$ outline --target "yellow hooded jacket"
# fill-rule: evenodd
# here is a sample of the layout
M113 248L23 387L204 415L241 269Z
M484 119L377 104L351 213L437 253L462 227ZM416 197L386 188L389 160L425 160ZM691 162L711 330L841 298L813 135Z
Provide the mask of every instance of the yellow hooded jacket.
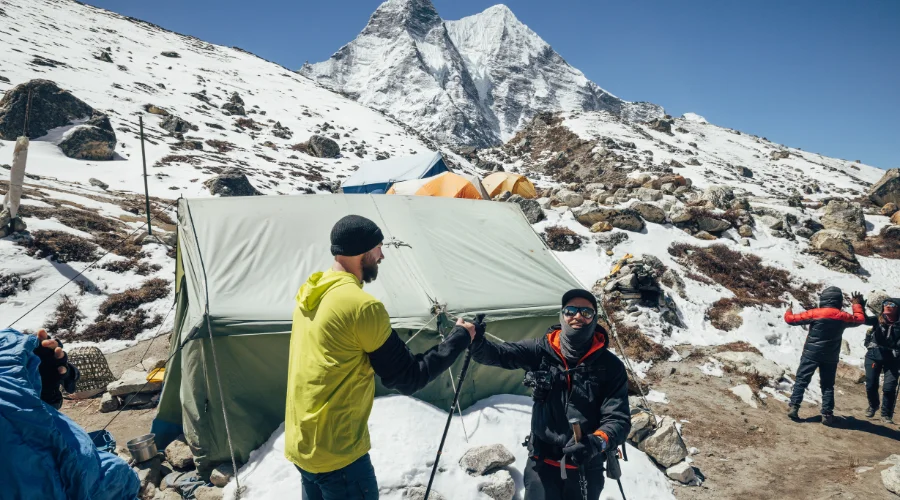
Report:
M297 294L291 335L285 423L285 457L303 470L312 473L332 472L351 464L370 450L370 439L367 424L373 403L375 388L374 372L367 354L380 348L392 333L389 316L381 302L362 290L362 284L354 274L329 270L312 274Z

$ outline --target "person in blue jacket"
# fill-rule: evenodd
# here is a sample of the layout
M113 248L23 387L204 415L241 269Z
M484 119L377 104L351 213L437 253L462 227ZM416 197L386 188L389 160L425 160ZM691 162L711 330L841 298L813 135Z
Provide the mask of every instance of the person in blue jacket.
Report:
M59 392L59 384L74 386L73 377L77 382L77 373L67 359L60 345L43 332L39 336L23 334L13 329L0 330L0 451L0 497L6 499L86 500L135 500L140 486L137 475L124 460L110 453L98 451L85 431L56 408L55 392ZM43 392L45 384L54 389ZM52 402L42 401L42 394Z

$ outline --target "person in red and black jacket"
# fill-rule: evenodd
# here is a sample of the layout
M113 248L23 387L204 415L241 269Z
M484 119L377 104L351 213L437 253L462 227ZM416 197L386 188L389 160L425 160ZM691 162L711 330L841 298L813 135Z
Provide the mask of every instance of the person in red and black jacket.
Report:
M822 424L829 425L833 424L834 393L834 385L840 354L843 333L846 328L862 325L865 320L861 296L854 294L852 301L853 315L842 311L844 300L842 291L836 287L828 287L820 295L818 308L794 315L790 308L786 312L784 318L789 325L809 325L809 330L797 372L789 407L788 416L795 420L799 418L798 412L806 390L814 373L818 368L822 393Z
M588 290L576 289L563 294L560 324L550 327L544 337L514 342L493 343L477 335L472 347L473 357L479 363L511 370L521 369L526 371L526 384L534 387L531 432L526 442L529 449L529 459L524 470L525 500L557 500L582 498L580 475L582 470L587 480L587 499L599 499L604 483L604 464L607 452L614 453L617 447L624 444L631 427L625 366L608 348L609 339L606 331L597 324L597 300ZM582 439L576 443L573 431L573 418L582 428Z
M893 423L894 408L897 398L898 378L900 378L900 299L894 298L883 301L880 308L881 314L876 317L866 317L866 325L873 326L864 339L867 352L865 359L867 397L870 405L865 415L869 418L873 417L876 411L881 407L881 418L886 423ZM884 375L884 380L882 401L879 401L879 381L882 371Z

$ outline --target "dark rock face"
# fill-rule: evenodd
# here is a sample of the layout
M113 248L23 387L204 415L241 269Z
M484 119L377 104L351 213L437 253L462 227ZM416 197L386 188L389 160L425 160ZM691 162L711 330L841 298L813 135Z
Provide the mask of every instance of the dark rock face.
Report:
M197 130L198 128L185 120L173 115L168 115L160 124L161 127L171 133L186 133L192 130Z
M246 116L246 112L243 106L239 104L232 102L228 102L223 104L221 108L222 110L226 111L228 115Z
M166 57L173 58L179 58L181 57L179 53L178 52L170 51L164 51L166 52L161 52L161 55Z
M19 85L7 91L0 101L0 140L14 140L21 135L25 126L26 111L28 106L29 92L31 92L31 106L26 135L31 139L41 137L47 134L49 130L59 127L69 125L75 120L89 118L95 114L93 108L70 93L60 88L53 81L37 79Z
M336 158L340 153L340 147L334 140L318 135L313 135L308 142L308 149L312 156L323 158Z
M529 223L534 224L546 218L545 215L538 201L533 199L526 199L519 195L512 195L505 201L519 205Z
M59 143L59 147L67 157L78 159L100 161L108 161L114 159L116 136L108 117L104 115L96 115L84 124L75 128L66 135L63 141Z
M222 196L253 196L262 195L249 181L244 173L236 168L229 168L219 175L209 179L203 184L209 189L211 194Z
M672 135L672 126L673 122L670 120L661 119L657 118L647 123L648 127L654 130Z
M869 197L876 205L883 206L890 203L900 206L900 168L896 168L887 171L880 181L872 187L869 192Z

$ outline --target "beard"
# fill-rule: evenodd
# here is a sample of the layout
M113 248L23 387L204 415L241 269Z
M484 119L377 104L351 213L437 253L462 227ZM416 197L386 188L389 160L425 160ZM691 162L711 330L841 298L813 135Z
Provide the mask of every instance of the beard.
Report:
M362 258L362 281L365 283L370 283L376 279L378 274L378 261L374 258L367 255Z

